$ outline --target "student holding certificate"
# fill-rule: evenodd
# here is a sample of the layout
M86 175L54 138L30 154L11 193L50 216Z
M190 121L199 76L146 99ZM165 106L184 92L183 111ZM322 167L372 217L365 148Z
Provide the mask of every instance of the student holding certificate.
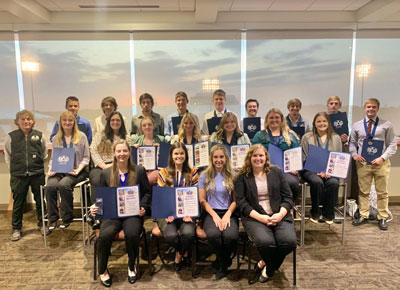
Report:
M265 130L256 133L252 141L252 144L261 144L268 150L269 143L279 147L283 151L293 148L298 147L300 144L297 136L295 132L290 129L286 122L286 120L280 110L276 108L273 108L266 114L264 126ZM289 173L285 173L284 177L287 181L289 185L293 195L293 199L296 200L299 190L299 177L297 171L292 171Z
M255 266L256 270L262 272L258 280L263 283L269 280L280 267L286 256L295 249L297 245L295 228L292 216L290 210L293 204L291 192L287 182L283 176L281 171L278 167L270 165L269 156L264 146L259 144L251 146L247 154L245 162L235 183L235 189L237 197L237 203L242 215L242 223L247 234L254 243L262 259Z
M187 112L189 113L184 114L181 121L178 131L178 134L171 137L170 143L173 144L176 142L180 142L185 144L186 145L192 145L199 142L205 141L209 139L208 136L202 136L200 133L200 129L198 125L196 120L196 116L191 113Z
M223 116L219 125L218 130L211 135L210 140L211 143L217 143L226 145L230 146L237 145L251 144L250 140L247 135L247 134L241 131L238 125L238 120L236 115L232 112L226 112Z
M340 113L340 109L342 105L342 102L340 97L338 96L330 96L327 101L327 113L328 115ZM340 136L343 144L347 143L348 141L348 136L347 134L343 134Z
M388 230L387 220L388 216L388 204L389 196L387 188L391 164L389 158L395 154L397 149L396 138L393 126L390 122L379 118L377 115L380 105L379 99L371 98L366 100L364 104L365 118L353 124L350 140L350 152L353 158L356 162L359 190L359 199L360 217L352 222L354 226L362 225L368 221L369 211L369 200L372 180L374 180L377 195L378 225L380 230Z
M92 189L91 194L91 202L94 203L95 201L95 188L100 185L100 176L102 171L108 167L112 166L113 157L113 153L112 148L113 144L120 140L125 139L130 143L131 139L127 132L123 116L118 111L114 111L110 113L106 122L105 129L96 133L90 148L91 157L93 162L94 168L92 168L89 174Z
M228 274L228 268L232 263L231 256L238 238L238 219L234 214L236 206L236 200L234 188L234 177L229 158L228 153L224 145L218 144L211 148L209 161L209 165L205 171L200 175L199 186L199 194L200 204L207 214L204 220L203 227L207 235L207 239L216 254L216 260L213 264L213 269L215 270L216 280L220 280Z
M52 141L52 148L73 148L75 152L74 155L74 168L72 172L64 173L58 173L52 170L53 161L50 161L49 165L47 185L45 191L48 207L49 229L54 230L57 226L57 220L59 219L57 203L57 192L60 191L61 201L61 213L62 223L59 228L68 228L73 218L73 189L76 184L84 180L88 176L86 168L89 164L90 158L89 145L86 135L78 129L77 121L74 114L68 111L62 113L59 120L60 128Z
M132 142L133 146L137 148L141 146L154 146L158 147L161 143L165 141L165 137L160 135L154 135L155 125L154 120L150 117L144 117L140 120L139 135L133 135ZM148 178L151 185L156 185L158 176L158 170L147 171Z
M168 163L167 167L160 170L158 178L158 186L167 187L197 186L199 177L197 168L190 168L188 162L188 155L186 147L183 143L176 142L171 146ZM176 272L182 269L183 263L183 257L187 257L189 248L192 243L194 238L195 224L191 217L186 216L182 219L176 219L172 216L167 217L169 218L157 220L157 224L164 236L168 244L175 248L176 251L174 264Z
M113 145L113 161L112 166L101 172L101 186L106 187L122 187L134 185L139 185L140 205L140 211L138 216L134 216L109 220L102 220L100 224L100 236L98 242L98 252L99 258L98 269L101 283L106 287L110 287L112 283L112 279L107 266L111 248L115 235L124 230L126 249L129 258L128 265L128 281L132 284L136 282L137 278L137 269L135 263L139 250L140 235L142 231L145 213L149 211L151 195L151 189L146 174L145 169L132 163L130 148L126 140L121 139ZM98 213L99 208L92 204L91 212L94 216Z
M312 130L311 129L309 122L301 116L300 111L302 107L302 104L300 100L296 98L295 98L288 101L287 106L289 113L286 117L286 121L289 127L294 131L295 131L299 138L301 139L304 134Z
M333 224L334 214L334 207L337 199L339 182L338 178L332 177L324 172L316 173L306 170L305 169L302 176L310 185L311 200L312 202L310 222L311 221L317 224L320 219L321 213L323 218L321 221L329 224ZM303 137L301 142L303 154L303 159L305 160L308 154L310 144L331 151L338 152L342 152L342 145L340 136L334 133L328 116L324 111L316 114L313 120L313 130L305 135ZM322 204L322 214L320 209L320 204Z

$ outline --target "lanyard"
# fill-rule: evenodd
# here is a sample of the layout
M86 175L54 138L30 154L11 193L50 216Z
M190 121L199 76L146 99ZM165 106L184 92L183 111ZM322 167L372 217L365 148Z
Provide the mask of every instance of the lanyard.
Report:
M177 170L176 173L176 175L173 180L174 182L174 187L180 187L185 185L185 182L183 174L181 172ZM179 181L179 182L177 181L178 179Z
M64 135L62 138L63 144L63 148L68 148L65 140L65 139ZM73 136L72 134L71 140L69 146L69 148L73 148L73 144L72 139L73 141Z
M379 117L376 117L376 120L372 129L371 134L368 133L368 130L366 118L364 118L364 127L367 138L371 140L375 135L379 120Z
M123 174L125 178L124 179L123 181L122 178L122 174L120 174L120 183L123 188L126 184L127 180L127 178L128 174L126 173L124 174Z
M318 146L327 150L328 150L329 146L329 140L328 136L325 144L325 146L322 146L322 142L320 142L320 138L321 137L317 136L317 140Z
M214 117L218 117L215 109L214 112ZM227 111L226 107L223 112L223 116Z
M294 127L304 127L304 123L302 118L300 114L299 117L297 121L296 126L293 126L292 123L291 118L290 120L289 113L286 117L287 125L288 123L289 127L293 128Z
M267 130L267 131L270 138L270 143L272 143L274 145L279 147L278 145L282 138L282 131L280 131L280 134L278 140L276 142L275 137L277 137L279 136L273 136L272 133L268 127Z

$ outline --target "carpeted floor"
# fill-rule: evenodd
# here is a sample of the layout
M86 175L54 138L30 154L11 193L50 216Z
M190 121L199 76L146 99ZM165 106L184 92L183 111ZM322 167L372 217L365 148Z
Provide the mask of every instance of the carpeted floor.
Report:
M113 249L113 255L110 259L109 268L113 276L113 288L123 289L127 288L156 289L265 289L285 288L310 289L400 289L400 220L400 206L391 206L395 221L389 222L389 229L386 233L379 230L376 221L356 228L352 226L350 220L346 220L345 239L345 246L340 245L341 225L331 225L306 223L305 246L297 248L297 287L293 287L292 264L292 255L288 256L279 272L271 280L264 284L257 283L247 285L247 260L242 260L240 270L236 272L236 258L231 268L231 273L221 281L215 281L211 271L211 263L203 263L197 269L198 277L194 280L188 267L177 273L173 270L171 254L167 260L169 264L161 268L159 272L150 277L146 260L141 260L141 278L133 286L127 282L127 256L124 252L125 244L117 241ZM81 223L74 223L66 230L57 229L49 238L49 244L47 250L44 246L43 240L36 226L35 216L33 212L26 213L24 217L24 237L18 242L10 242L11 228L10 219L5 211L0 216L0 268L0 289L104 289L98 280L93 282L93 244L82 247ZM200 256L207 256L209 251L207 247L200 245ZM161 267L160 258L154 258L157 270ZM146 228L151 229L151 220L146 223ZM162 247L163 253L167 247ZM207 259L213 260L213 255ZM299 231L299 224L295 225Z

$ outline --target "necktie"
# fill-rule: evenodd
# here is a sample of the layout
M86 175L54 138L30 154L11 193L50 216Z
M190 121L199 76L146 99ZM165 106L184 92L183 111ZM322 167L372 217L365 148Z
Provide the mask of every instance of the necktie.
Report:
M374 120L370 119L368 121L368 134L370 135L372 131L372 127L373 121Z

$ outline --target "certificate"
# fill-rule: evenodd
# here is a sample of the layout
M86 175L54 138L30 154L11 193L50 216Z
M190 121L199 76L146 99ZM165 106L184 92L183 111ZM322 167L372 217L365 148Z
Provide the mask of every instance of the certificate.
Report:
M303 169L302 150L301 146L283 151L278 147L270 143L268 147L268 152L270 156L270 160L271 164L278 166L283 172L287 173L291 171L299 171Z
M261 118L259 117L245 117L247 118L243 118L243 130L248 136L250 140L253 139L255 134L261 130Z
M122 187L96 187L96 206L99 207L98 214L96 215L96 219L111 219L135 216L139 215L140 211L140 196L139 189L138 185L134 186Z
M194 217L198 217L200 212L199 209L198 187L162 187L154 186L152 196L152 219L161 218L166 218L169 216L174 216L174 218L182 218L186 216Z
M246 145L238 145L230 146L230 155L232 167L234 169L238 169L242 168L243 164L244 164L247 153L250 147L248 144L244 144Z
M209 145L208 141L204 141L206 142L202 142L194 144L194 166L197 167L204 167L208 166L209 160Z
M181 121L183 117L184 116L175 116L171 118L172 122L172 126L173 134L176 135L178 134L178 132Z
M310 145L308 154L305 163L304 169L311 171L315 173L319 173L323 172L331 176L339 178L346 178L350 162L350 154L346 153L338 152L331 152L318 146Z
M366 162L370 163L371 162L375 159L380 157L381 156L383 151L384 142L383 140L365 139L364 138L362 149L361 156L365 158Z
M131 155L134 162L135 163L142 166L147 170L155 170L156 168L156 147L152 146L145 146L141 147L137 147L139 148L131 147Z
M335 152L330 152L327 167L325 173L338 178L343 178L343 179L347 178L348 171L351 158L351 156L349 153Z
M74 148L53 148L52 151L52 160L51 171L58 173L65 173L72 172L74 168L75 150Z
M187 148L188 156L188 162L190 167L193 168L194 166L194 145L190 144L185 144L186 150Z
M213 117L209 119L207 119L208 133L210 135L219 129L218 128L218 127L222 118L223 117Z
M343 134L349 135L348 122L348 121L346 112L338 112L340 113L330 114L329 117L330 121L332 125L333 129L339 136Z

